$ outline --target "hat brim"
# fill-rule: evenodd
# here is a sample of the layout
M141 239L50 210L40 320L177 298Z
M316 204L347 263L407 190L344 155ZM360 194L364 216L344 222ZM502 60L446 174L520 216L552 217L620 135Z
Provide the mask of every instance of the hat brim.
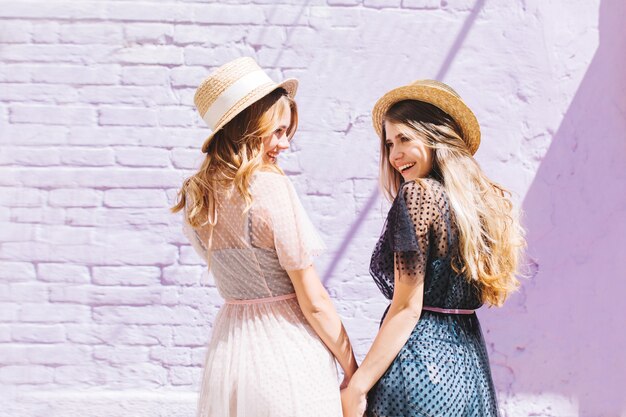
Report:
M224 114L217 124L211 135L206 138L202 146L202 152L206 152L209 144L215 134L225 126L229 122L242 111L251 105L269 94L276 89L283 88L287 93L290 98L295 98L299 84L298 79L290 78L278 83L269 83L258 87L241 99Z
M471 110L460 98L445 90L434 86L420 85L408 85L391 90L379 99L374 106L372 113L372 119L375 130L379 137L382 135L384 117L388 110L395 104L401 101L408 100L413 100L425 102L434 105L454 119L462 130L463 139L466 143L471 154L475 154L479 147L481 138L480 127L474 114Z

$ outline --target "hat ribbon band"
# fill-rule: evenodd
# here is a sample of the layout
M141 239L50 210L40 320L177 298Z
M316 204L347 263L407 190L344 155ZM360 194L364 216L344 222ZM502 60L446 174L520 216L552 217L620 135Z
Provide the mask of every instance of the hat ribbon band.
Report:
M217 124L223 115L253 90L263 85L273 82L264 71L259 70L250 73L240 78L225 90L208 109L203 118L209 127L214 130Z

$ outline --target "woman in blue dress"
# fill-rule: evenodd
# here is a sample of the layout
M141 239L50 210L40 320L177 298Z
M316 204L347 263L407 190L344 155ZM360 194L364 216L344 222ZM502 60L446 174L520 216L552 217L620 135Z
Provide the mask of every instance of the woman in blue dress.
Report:
M498 408L484 340L475 310L482 305L501 306L507 297L519 284L516 276L522 249L525 244L523 232L506 190L487 178L473 158L480 142L480 129L475 116L454 90L442 83L430 80L421 80L388 92L376 104L373 111L374 127L381 140L381 186L392 204L384 229L371 258L370 272L384 296L391 300L371 348L342 395L345 417L425 417L443 416L458 417L498 416Z

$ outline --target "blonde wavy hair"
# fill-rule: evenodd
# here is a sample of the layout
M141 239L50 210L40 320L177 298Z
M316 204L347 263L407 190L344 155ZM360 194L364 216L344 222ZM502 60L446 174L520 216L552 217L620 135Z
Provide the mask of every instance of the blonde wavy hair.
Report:
M291 110L291 120L286 133L290 140L297 129L298 121L297 105L293 99L289 97L284 89L279 88L246 108L216 133L210 142L204 144L203 149L206 156L199 170L193 175L185 180L177 195L177 202L170 210L175 213L184 209L185 220L193 227L214 226L219 222L216 202L219 195L230 190L232 186L242 195L246 203L246 211L251 206L252 198L249 187L254 172L262 168L284 173L275 164L263 164L263 138L271 135L278 125L281 118L287 110Z
M514 210L508 191L488 178L473 157L463 139L460 127L449 115L431 104L412 100L406 100L394 104L385 115L384 120L394 124L408 139L421 141L433 151L433 167L431 175L442 182L449 199L455 223L459 231L459 252L452 261L455 272L463 274L471 281L477 282L481 291L483 302L492 306L501 306L509 295L520 286L517 277L523 249L525 245L524 231L519 222L519 214ZM389 200L394 200L402 183L401 174L390 165L389 151L385 144L385 130L383 125L381 141L380 177L382 189Z

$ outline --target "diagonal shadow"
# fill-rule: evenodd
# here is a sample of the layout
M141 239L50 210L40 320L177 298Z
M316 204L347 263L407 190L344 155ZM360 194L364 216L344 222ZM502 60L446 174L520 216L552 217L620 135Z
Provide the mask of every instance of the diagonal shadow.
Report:
M485 316L484 325L494 331L489 335L500 363L493 368L497 386L507 386L510 395L531 393L534 397L556 393L577 410L574 415L599 417L625 415L626 362L623 357L626 350L626 324L623 304L626 291L626 120L626 38L622 24L626 18L626 1L601 0L599 19L599 46L537 172L523 204L528 232L529 253L537 263L537 275L524 285L523 308L515 308L514 303Z
M370 211L379 197L379 191L377 187L369 197L359 215L342 240L322 278L322 283L326 284L336 269L338 265ZM441 66L436 75L436 80L443 80L460 49L486 0L477 0L450 48Z

